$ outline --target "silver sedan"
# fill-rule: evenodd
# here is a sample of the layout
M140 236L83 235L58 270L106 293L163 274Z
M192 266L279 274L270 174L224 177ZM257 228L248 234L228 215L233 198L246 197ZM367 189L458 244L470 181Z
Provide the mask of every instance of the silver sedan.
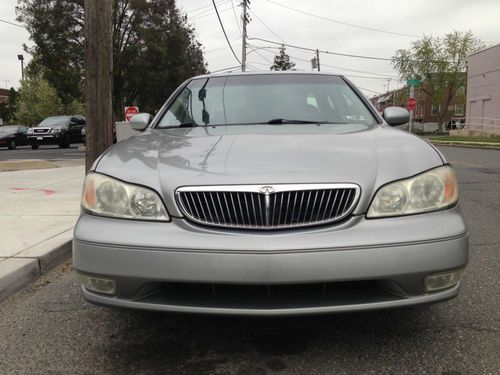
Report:
M429 143L394 127L408 122L408 112L402 108L387 108L381 117L361 93L343 76L324 74L286 73L234 73L194 77L180 86L153 119L147 114L136 115L131 124L140 133L110 148L95 163L85 180L81 214L74 234L73 257L85 299L96 304L137 309L225 314L274 315L338 312L387 308L433 303L450 299L458 295L460 276L468 260L468 233L458 206L458 189L455 173L442 154Z

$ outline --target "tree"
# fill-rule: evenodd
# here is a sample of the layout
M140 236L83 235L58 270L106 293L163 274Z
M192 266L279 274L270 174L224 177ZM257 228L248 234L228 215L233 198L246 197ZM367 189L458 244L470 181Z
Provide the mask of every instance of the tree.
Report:
M18 93L17 92L14 88L10 88L9 93L8 100L5 102L0 103L0 118L4 123L4 124L9 122L14 119L14 117L17 107L17 97Z
M286 53L286 49L283 45L280 49L279 54L274 57L274 61L272 66L270 68L271 70L278 71L294 70L294 68L296 64L295 63L290 61L290 56Z
M61 115L64 111L64 107L56 91L43 76L43 72L39 71L34 73L27 69L26 70L25 78L21 83L18 93L17 102L17 110L15 116L19 122L32 126L37 124L45 118L50 116Z
M440 106L438 116L438 132L443 133L443 123L446 117L449 106L453 98L466 84L467 57L482 48L483 44L470 32L463 33L455 31L446 35L442 38L429 36L425 36L421 39L411 43L411 47L406 50L402 49L398 50L393 58L393 66L399 73L403 80L418 79L422 81L422 90L434 105Z
M201 45L195 38L194 29L187 23L187 19L176 6L175 0L113 0L113 105L115 118L121 119L124 105L138 104L143 111L153 112L160 108L166 98L178 85L191 76L206 73L206 65L204 61ZM56 89L65 106L76 100L83 103L84 79L84 0L18 0L17 12L19 21L25 23L35 47L29 48L25 46L25 50L33 55L33 60L45 69L45 77Z

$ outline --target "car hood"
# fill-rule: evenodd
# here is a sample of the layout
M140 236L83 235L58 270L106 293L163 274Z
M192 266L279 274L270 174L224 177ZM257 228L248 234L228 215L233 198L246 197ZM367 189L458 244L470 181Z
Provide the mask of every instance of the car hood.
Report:
M148 186L160 192L172 216L180 216L174 197L175 190L181 186L204 185L310 183L357 183L361 188L361 198L354 214L364 213L375 191L388 182L411 176L443 164L444 160L432 146L419 138L397 129L384 126L368 128L332 124L328 125L268 125L204 127L176 129L149 130L116 145L109 150L96 165L95 171L129 182Z
M13 133L0 133L0 139L7 138L9 138L15 135L15 132L11 132Z

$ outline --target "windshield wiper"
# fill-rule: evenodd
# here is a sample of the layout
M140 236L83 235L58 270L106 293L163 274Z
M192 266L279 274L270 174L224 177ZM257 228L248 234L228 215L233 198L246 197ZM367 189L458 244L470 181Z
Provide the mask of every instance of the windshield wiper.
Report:
M340 124L340 122L325 121L321 121L303 120L295 119L275 118L277 119L273 119L266 122L262 122L256 123L254 124L269 124L273 125L292 124Z
M187 123L183 123L175 127L182 128L187 128L194 127L198 127L199 125L193 122L185 122Z

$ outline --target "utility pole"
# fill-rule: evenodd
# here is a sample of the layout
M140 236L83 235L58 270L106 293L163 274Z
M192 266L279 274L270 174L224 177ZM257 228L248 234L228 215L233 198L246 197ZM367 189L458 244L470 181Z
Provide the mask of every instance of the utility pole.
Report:
M112 88L113 60L112 37L112 8L113 0L85 0L85 68L86 90L86 171L89 171L92 165L99 155L112 145Z
M318 73L320 70L320 62L319 51L320 50L316 49L316 61Z
M246 40L247 38L247 25L248 21L247 8L249 4L249 0L242 0L241 4L243 8L242 21L243 22L242 29L242 51L241 68L242 72L246 72L246 58L247 52L246 54L247 46Z

